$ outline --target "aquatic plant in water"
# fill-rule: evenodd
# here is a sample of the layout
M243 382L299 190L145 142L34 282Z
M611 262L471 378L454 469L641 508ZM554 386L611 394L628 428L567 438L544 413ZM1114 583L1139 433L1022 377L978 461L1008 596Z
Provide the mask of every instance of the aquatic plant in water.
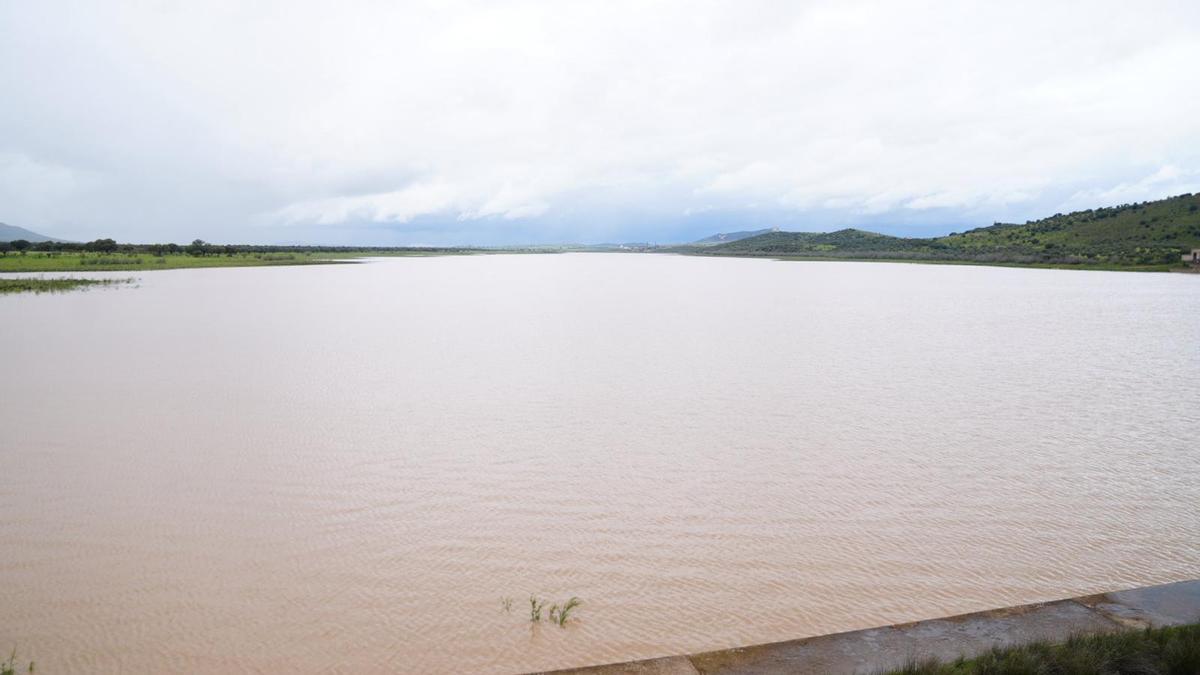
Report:
M551 618L556 621L560 627L564 627L568 620L571 612L583 602L577 597L573 596L560 607L556 606L557 612L552 610L551 614Z
M536 596L530 595L530 621L536 623L541 621L542 617L542 610L546 601L538 599Z
M561 627L565 627L573 610L583 603L577 596L573 596L562 604L556 603L552 604L547 612L550 623L557 623ZM537 623L542 620L542 615L546 602L534 595L530 595L530 622Z

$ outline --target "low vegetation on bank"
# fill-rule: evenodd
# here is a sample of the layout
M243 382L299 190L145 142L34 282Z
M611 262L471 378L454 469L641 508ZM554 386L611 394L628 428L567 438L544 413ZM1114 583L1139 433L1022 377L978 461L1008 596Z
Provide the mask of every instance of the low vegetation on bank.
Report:
M440 248L302 247L234 245L217 245L197 240L186 246L174 244L119 244L113 239L103 239L83 244L52 241L32 243L26 241L0 242L0 272L42 272L116 270L149 270L206 267L229 267L285 265L334 264L371 256L410 256L457 255L487 252L491 250L446 247Z
M927 262L959 262L1110 269L1166 269L1183 266L1181 255L1200 246L1200 195L1186 194L1162 200L1122 205L1063 214L1021 224L1002 223L936 238L905 238L852 229L826 233L773 231L718 244L672 247L678 252L708 255L759 256L798 258L874 260L907 260Z
M978 658L960 660L950 663L930 661L911 664L903 669L891 671L890 675L1195 675L1200 674L1200 623L1184 626L1078 637L1061 644L1040 643L1016 647L996 649Z
M20 278L12 279L0 278L0 294L32 292L33 293L56 293L83 289L98 286L108 286L120 284L131 283L134 279L97 279L75 278Z
M181 254L160 256L134 253L117 255L65 252L34 252L22 256L12 255L0 258L0 272L37 272L149 270L209 267L233 267L278 265L328 264L342 261L325 256L318 257L301 254L236 254L229 256L198 257Z

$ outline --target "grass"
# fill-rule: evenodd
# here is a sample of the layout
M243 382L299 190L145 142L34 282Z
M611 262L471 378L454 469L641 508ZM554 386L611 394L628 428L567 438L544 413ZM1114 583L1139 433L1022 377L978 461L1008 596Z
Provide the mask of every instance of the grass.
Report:
M573 596L566 602L560 606L556 604L551 607L549 615L552 622L556 623L561 627L565 627L571 612L583 602L578 598Z
M284 265L327 264L342 262L357 256L345 253L327 253L263 254L241 253L230 256L223 255L195 256L184 254L168 254L160 256L146 253L111 255L107 254L68 252L29 252L22 255L10 254L0 257L0 272L42 272L116 270L147 270L166 269Z
M565 628L574 610L583 603L578 597L573 596L564 603L555 603L551 605L547 613L549 621L556 624L561 628ZM546 601L531 594L530 599L530 622L535 623L541 623ZM506 612L509 606L507 598L502 601Z
M314 251L303 250L266 252L241 251L230 254L191 255L186 253L154 253L142 250L130 252L104 253L75 251L32 251L0 255L0 272L49 272L111 270L143 270L291 265L346 264L367 257L419 257L497 253L532 253L537 251L522 249L403 249Z
M4 279L0 278L0 294L30 292L38 294L43 293L56 293L82 289L95 286L105 286L132 282L134 279L96 279L74 278L30 278Z
M545 601L531 595L530 598L530 621L536 623L541 621L542 617L542 611L545 604Z
M889 675L1195 675L1200 674L1200 623L1185 626L1076 637L1060 644L1041 643L1009 648L999 648L977 658L958 660L950 663L934 661L914 662L898 670L890 671Z

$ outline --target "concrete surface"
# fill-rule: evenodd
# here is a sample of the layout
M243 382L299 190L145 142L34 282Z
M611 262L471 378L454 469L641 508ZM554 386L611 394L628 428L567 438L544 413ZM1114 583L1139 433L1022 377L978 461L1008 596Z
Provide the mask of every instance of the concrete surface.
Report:
M1042 641L1061 642L1075 634L1093 634L1200 622L1200 579L1042 603L796 640L685 655L556 671L556 675L615 675L622 674L659 675L762 675L785 673L870 674L901 667L908 661L935 658L946 660L976 656L994 648Z

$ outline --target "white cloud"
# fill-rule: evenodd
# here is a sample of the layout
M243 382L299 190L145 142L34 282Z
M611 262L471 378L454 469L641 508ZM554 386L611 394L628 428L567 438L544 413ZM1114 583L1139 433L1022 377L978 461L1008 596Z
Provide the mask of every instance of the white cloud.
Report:
M1067 201L1068 207L1074 209L1086 209L1101 205L1110 205L1132 203L1151 200L1166 194L1179 194L1193 192L1200 192L1200 170L1184 170L1174 165L1165 165L1152 173L1134 181L1121 183L1107 188L1095 188L1076 192Z
M445 184L433 183L418 183L399 190L365 195L344 197L333 197L296 203L279 210L278 215L284 220L292 222L312 221L322 225L353 220L366 220L406 222L417 216L441 212L453 204L453 190Z
M1035 218L1077 201L1144 189L1147 198L1169 194L1200 164L1200 90L1191 85L1200 55L1200 5L1189 2L989 2L833 0L798 2L414 2L138 3L117 7L52 1L0 4L0 92L0 152L101 179L95 188L45 203L9 202L0 219L29 226L70 221L124 238L242 240L277 236L252 223L272 223L333 237L367 223L439 222L457 237L656 238L655 219L770 211L794 223L930 214L982 223L1006 213ZM1176 166L1184 179L1134 185L1163 166Z
M506 184L498 188L494 194L439 182L419 182L397 190L363 195L331 197L294 203L278 210L273 217L286 222L314 222L318 224L332 224L350 221L367 221L406 223L419 216L449 214L461 221L485 218L494 216L509 220L540 216L548 210L548 205L531 197L531 192Z

